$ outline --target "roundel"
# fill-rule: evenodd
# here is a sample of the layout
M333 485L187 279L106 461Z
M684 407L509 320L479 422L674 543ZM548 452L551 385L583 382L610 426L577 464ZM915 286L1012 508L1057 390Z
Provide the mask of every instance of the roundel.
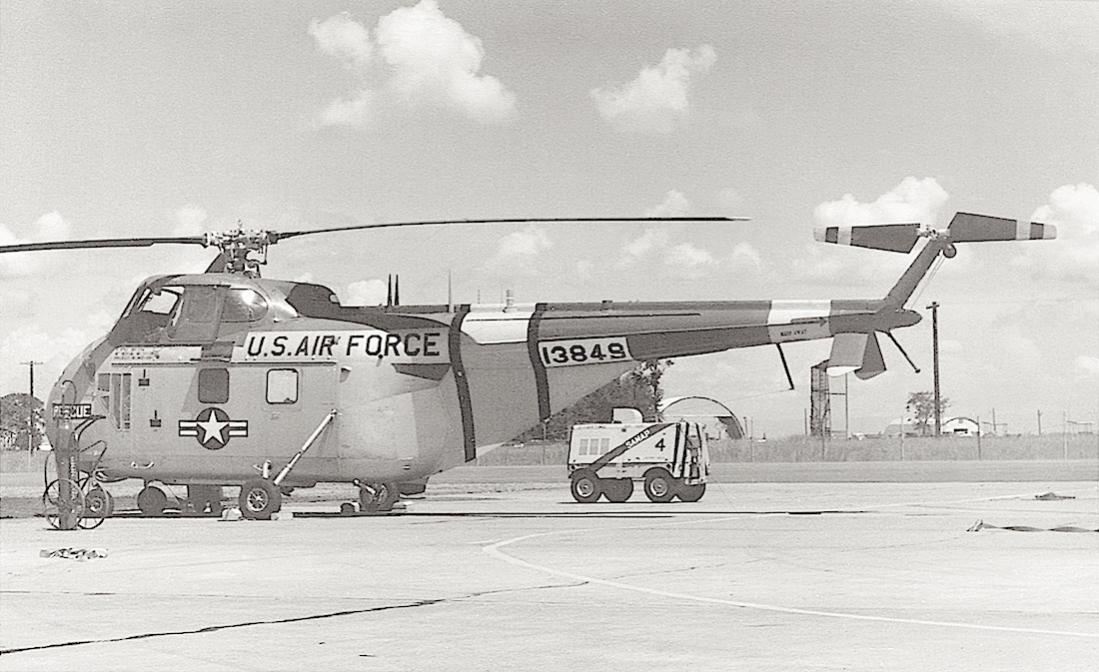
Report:
M248 437L248 420L232 420L225 411L216 407L208 407L201 410L193 420L180 420L178 434L182 437L194 437L199 444L209 450L219 450L229 443L231 437Z

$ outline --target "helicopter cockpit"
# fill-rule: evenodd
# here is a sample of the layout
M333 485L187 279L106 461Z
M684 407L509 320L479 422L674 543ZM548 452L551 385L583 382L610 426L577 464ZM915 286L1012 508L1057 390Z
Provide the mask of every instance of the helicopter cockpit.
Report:
M111 334L111 340L116 343L205 344L235 334L264 319L270 310L269 300L255 287L236 286L183 276L167 276L148 280L137 289Z

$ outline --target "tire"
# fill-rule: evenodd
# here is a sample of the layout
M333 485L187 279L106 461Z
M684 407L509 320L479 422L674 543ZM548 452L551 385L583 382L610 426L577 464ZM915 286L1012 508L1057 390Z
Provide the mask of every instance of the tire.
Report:
M242 485L238 499L239 508L243 517L252 520L269 520L272 514L281 508L282 493L270 480L258 478L247 481Z
M702 483L691 485L683 484L679 484L677 495L682 502L697 502L702 498L706 490L706 483Z
M162 515L167 506L167 494L160 488L153 485L146 485L138 494L136 498L136 503L143 516L158 516Z
M657 503L665 503L671 501L676 493L676 486L675 481L665 469L661 468L655 468L650 470L645 474L644 489L646 497L651 501Z
M113 498L108 491L96 485L85 494L85 517L94 518L105 518L109 517L113 514L114 502Z
M603 481L604 494L608 501L615 503L622 503L628 500L632 496L634 489L634 485L631 479L626 478L624 479L612 479Z
M603 487L601 479L591 471L584 469L576 472L572 475L570 489L573 498L579 503L593 503L597 501L603 493Z
M394 482L385 482L383 483L372 483L365 487L360 488L360 511L369 513L386 512L391 511L400 496L399 485Z

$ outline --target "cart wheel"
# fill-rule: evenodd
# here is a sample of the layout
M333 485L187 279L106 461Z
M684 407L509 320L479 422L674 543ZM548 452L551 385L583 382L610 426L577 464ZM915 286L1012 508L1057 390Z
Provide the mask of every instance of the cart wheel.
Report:
M272 514L281 508L282 495L278 487L266 479L258 478L247 481L242 485L238 499L239 508L244 518L255 520L269 520Z
M626 501L632 496L634 489L634 485L632 479L610 479L602 481L603 485L604 493L608 501L615 503L621 503Z
M71 530L77 528L85 510L85 504L84 495L76 482L68 479L55 479L45 489L42 498L45 516L52 528L62 530ZM62 492L63 487L68 487L68 494L67 501L63 501Z
M360 489L360 511L370 513L390 511L399 498L399 485L394 482L364 484Z
M108 491L95 484L84 496L85 504L84 515L79 523L83 529L94 529L101 525L105 519L113 515L113 498Z
M706 483L702 483L690 485L680 483L676 494L682 502L697 502L702 498L706 490Z
M597 501L603 492L603 485L601 480L595 473L590 470L585 469L574 472L571 477L571 483L570 490L573 497L578 503L593 503Z
M162 515L167 506L167 495L162 489L154 485L146 485L138 494L136 498L136 502L139 509L144 516L158 516Z
M654 468L645 473L644 491L650 501L658 503L665 503L671 501L675 494L674 481L668 472L662 468Z

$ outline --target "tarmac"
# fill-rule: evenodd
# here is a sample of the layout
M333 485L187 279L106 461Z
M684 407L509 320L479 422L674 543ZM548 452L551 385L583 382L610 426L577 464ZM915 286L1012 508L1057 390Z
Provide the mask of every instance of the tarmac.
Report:
M530 482L522 468L499 471L483 484L469 468L407 503L404 515L364 517L290 517L290 512L335 512L339 499L289 503L278 520L262 522L190 518L111 518L95 531L52 532L41 517L0 520L0 670L568 670L613 668L636 670L1090 670L1099 668L1099 488L1096 481L941 483L712 483L700 503L650 504L639 491L627 504L575 504L565 482ZM61 548L99 550L83 559L41 556ZM1047 492L1072 499L1034 499Z

